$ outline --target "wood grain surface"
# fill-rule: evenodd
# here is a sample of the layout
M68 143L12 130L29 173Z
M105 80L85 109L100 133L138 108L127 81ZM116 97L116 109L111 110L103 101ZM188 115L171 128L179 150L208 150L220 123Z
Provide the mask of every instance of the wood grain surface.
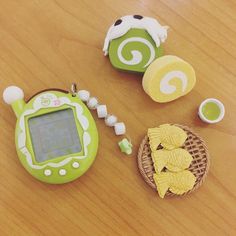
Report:
M24 89L26 98L41 90L53 87L67 89L72 82L77 82L80 88L88 89L103 103L107 105L110 112L118 116L120 120L125 122L134 146L134 151L131 157L123 156L116 145L120 138L115 136L113 130L105 126L103 121L97 119L94 113L100 136L100 145L96 161L89 171L81 178L71 183L59 186L43 184L32 177L24 170L16 155L14 140L14 131L16 119L10 107L0 101L0 235L108 235L236 235L236 16L236 2L232 0L102 0L85 1L81 0L20 0L0 1L0 93L6 86L16 85ZM108 28L118 17L128 14L139 14L157 18L164 25L170 25L168 41L164 45L166 54L177 55L192 64L196 71L198 81L194 90L185 97L167 104L156 104L143 91L141 81L143 76L116 71L102 52L103 41ZM211 165L208 177L200 189L188 196L161 200L155 191L145 184L137 169L136 157L139 144L148 128L167 122L188 125L206 140L211 156ZM200 102L207 97L216 97L224 103L226 108L226 115L223 121L215 125L206 125L199 120L196 113Z

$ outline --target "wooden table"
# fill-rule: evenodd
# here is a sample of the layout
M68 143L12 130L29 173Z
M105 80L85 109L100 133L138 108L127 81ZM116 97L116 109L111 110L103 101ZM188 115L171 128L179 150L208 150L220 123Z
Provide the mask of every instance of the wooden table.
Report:
M176 0L90 1L66 0L44 1L37 0L5 1L1 0L0 15L0 93L7 86L14 84L24 89L26 98L43 89L52 87L66 89L75 81L82 88L90 90L101 102L106 104L110 112L118 116L120 120L125 122L134 146L134 151L131 157L123 155L118 151L117 143L120 139L114 135L113 130L106 127L103 121L97 119L94 113L100 137L100 145L96 161L88 173L74 182L60 186L46 185L34 179L24 170L17 157L14 145L14 128L16 120L11 109L0 100L0 125L1 129L0 142L0 235L159 235L236 235L236 83L236 3L232 0ZM143 91L141 82L142 76L116 71L102 52L103 41L108 27L120 16L134 13L155 17L164 25L170 25L168 41L164 45L166 54L171 54L179 56L192 64L196 70L198 82L195 88L188 96L167 104L156 104ZM136 157L139 144L148 128L167 122L189 125L205 139L211 155L211 165L208 177L200 189L188 196L161 200L155 191L145 184L137 169ZM224 102L226 109L226 115L223 121L215 125L206 125L199 120L196 112L201 101L208 97L215 97Z

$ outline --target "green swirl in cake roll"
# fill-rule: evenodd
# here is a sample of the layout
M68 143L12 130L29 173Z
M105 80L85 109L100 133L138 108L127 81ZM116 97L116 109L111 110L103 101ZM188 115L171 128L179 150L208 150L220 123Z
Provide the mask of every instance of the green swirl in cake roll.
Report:
M126 16L119 19L109 28L104 44L103 50L105 55L109 55L110 60L113 66L118 69L129 71L140 72L144 72L154 59L161 56L163 52L161 45L166 40L167 36L167 29L168 27L160 25L158 21L152 18L147 17L143 17L139 15L132 16Z

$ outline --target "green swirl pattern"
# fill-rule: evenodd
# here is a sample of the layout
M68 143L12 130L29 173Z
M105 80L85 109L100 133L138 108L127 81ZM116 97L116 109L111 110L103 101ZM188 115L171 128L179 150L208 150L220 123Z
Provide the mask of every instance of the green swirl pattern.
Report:
M163 55L163 50L162 46L157 47L148 32L142 29L132 29L123 36L118 38L111 41L109 48L109 57L111 62L114 67L121 70L139 72L145 72L147 68L151 63L155 59Z

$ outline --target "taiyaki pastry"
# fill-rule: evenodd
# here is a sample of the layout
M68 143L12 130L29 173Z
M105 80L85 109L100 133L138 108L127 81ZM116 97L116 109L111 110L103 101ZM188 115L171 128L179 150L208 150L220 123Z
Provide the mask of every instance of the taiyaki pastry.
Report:
M196 181L196 178L190 171L186 170L182 170L184 171L176 172L172 172L168 171L159 173L155 173L153 176L157 189L158 193L161 198L164 198L165 194L169 190L173 193L178 195L182 195L183 193L187 192L193 188Z
M151 156L154 163L154 167L156 172L160 172L165 168L166 168L171 171L176 172L181 171L188 168L190 165L193 159L189 152L184 149L180 148L176 148L178 149L169 150L163 149L157 150L152 152Z
M148 130L148 134L150 147L152 151L156 150L159 145L161 144L162 147L166 149L171 150L182 146L186 140L187 139L187 135L185 131L182 129L176 126L168 124L163 124L165 125L160 125L159 127L153 128L149 128Z

